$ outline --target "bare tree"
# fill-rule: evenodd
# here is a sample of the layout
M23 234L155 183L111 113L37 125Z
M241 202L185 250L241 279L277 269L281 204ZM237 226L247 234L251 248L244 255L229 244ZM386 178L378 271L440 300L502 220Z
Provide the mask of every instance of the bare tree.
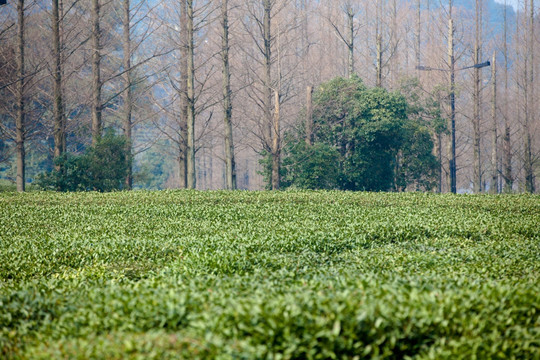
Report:
M383 5L381 0L376 0L376 27L375 31L376 51L376 87L382 87L382 72L383 62L382 55L383 57L382 38L382 9Z
M392 81L392 85L396 84L399 77L400 67L399 48L401 41L399 36L398 21L398 9L397 0L392 0L391 15L390 41L389 43L391 50L391 59L388 60L389 64L389 69Z
M461 58L472 50L474 63L480 63L484 42L494 36L483 30L489 5L480 0L467 4L438 0L440 7L429 1L365 0L247 0L152 2L125 0L115 2L68 0L53 0L46 6L29 6L25 0L25 23L16 20L16 0L0 16L0 32L2 67L1 92L3 154L44 151L50 159L68 151L82 152L90 138L95 144L105 126L119 128L131 142L130 151L134 154L163 139L163 152L174 151L175 161L168 155L166 161L178 163L179 173L168 183L193 188L237 187L254 188L262 187L261 166L265 166L267 186L276 189L280 187L281 157L288 138L282 135L290 129L305 126L305 143L311 145L312 120L310 111L311 95L315 86L336 76L359 76L371 85L396 88L415 66L430 65L437 69L419 80L425 96L451 101L448 115L452 138L443 132L435 134L442 175L449 174L448 183L440 182L441 190L456 191L473 183L474 191L482 191L487 182L504 184L505 191L516 189L535 191L538 156L538 112L536 103L538 62L537 15L534 0L521 1L527 6L519 14L518 34L513 44L509 40L507 29L514 13L505 13L504 44L491 86L492 101L489 121L487 102L482 100L482 70L458 71L473 64ZM19 25L22 25L25 45L20 52ZM134 185L131 172L126 178L126 189ZM14 163L24 172L24 167L13 155ZM511 46L515 46L518 61L514 61ZM11 55L12 65L4 64ZM21 53L25 59L19 67Z
M91 18L92 20L92 31L91 35L92 43L92 143L96 144L101 136L103 124L102 123L102 91L101 68L101 41L100 18L100 13L101 7L100 0L92 0Z
M531 124L533 120L534 82L534 44L535 40L534 29L534 0L530 0L529 13L527 24L527 49L526 76L524 89L525 105L525 116L523 128L524 144L524 159L525 181L525 190L531 193L535 193L534 164L531 136Z
M127 141L127 153L134 155L145 150L146 146L135 149L133 135L134 127L141 122L134 118L134 114L137 110L137 102L141 102L139 93L145 93L137 88L157 75L160 69L153 71L147 66L146 72L138 69L168 52L161 47L154 45L152 51L143 51L145 43L153 40L153 34L160 26L150 19L155 5L151 7L145 7L145 1L133 2L129 0L123 0L119 16L121 20L121 33L122 57L120 70L116 74L112 75L110 81L120 76L121 80L119 90L113 93L104 103L105 106L117 97L122 97L121 126ZM133 171L131 162L129 158L128 170L125 181L125 189L131 189L133 185ZM138 60L133 62L134 54ZM150 83L147 88L152 88Z
M193 8L193 0L186 0L187 12L187 65L187 87L186 91L187 95L187 189L194 189L196 186L195 157L195 114L194 71L194 26L193 21L194 17Z
M504 191L508 192L512 191L513 185L512 156L511 133L508 104L509 102L508 97L510 96L509 87L509 65L508 42L508 23L507 12L508 6L507 1L505 1L504 14L503 44L504 66L504 124L503 147L503 177L505 182Z
M264 112L266 123L264 126L265 132L263 137L264 139L265 146L272 157L272 162L275 155L272 152L272 110L272 78L271 74L273 61L272 60L272 34L271 21L272 11L274 4L274 0L262 0L263 4L263 13L264 11L262 29L263 43L264 73L264 91L263 89ZM273 171L272 171L270 184L271 183L274 190L274 184L279 184L279 180L275 179Z
M272 190L276 190L280 188L280 184L281 152L281 138L280 134L281 130L281 117L280 108L281 102L279 90L274 90L274 118L272 130L273 130L272 135Z
M25 29L25 0L18 0L17 5L18 30L17 33L17 66L16 105L16 159L17 168L16 183L17 191L24 192L26 183L25 164L26 112L25 88L27 75L25 67L25 48L26 44Z
M342 6L342 10L346 17L346 24L345 31L341 30L339 25L333 19L327 18L339 39L346 45L347 49L347 77L351 78L355 72L355 37L358 30L354 22L357 10L356 12L351 1L346 1Z
M180 188L187 188L188 181L187 178L187 160L188 156L187 151L188 102L187 92L188 66L188 30L187 26L188 22L187 5L187 0L180 0L180 60L179 64L180 70L180 83L179 90L180 102L179 131L179 155L178 159L179 163Z
M0 115L0 164L6 163L10 162L13 151L11 144L15 139L15 132L10 125L10 120L14 117L13 113L16 95L14 87L18 75L17 62L16 44L12 42L7 42L8 36L4 38L0 38L0 44L3 50L0 56L0 104L1 108ZM14 27L11 23L6 29L11 29ZM3 34L9 35L7 30Z
M66 150L66 120L64 110L64 102L62 81L63 70L62 47L60 29L60 21L61 23L59 0L52 0L52 30L53 46L54 68L53 74L54 86L53 112L54 122L54 157L57 158L61 156Z
M416 65L414 65L418 68L421 64L421 51L422 29L422 11L421 0L417 0L416 3L416 28L415 51L415 55Z
M132 121L133 101L132 86L131 63L131 55L132 51L131 46L131 4L130 0L123 0L123 12L122 16L123 34L123 79L125 88L123 98L124 107L122 124L124 135L127 139L128 153L131 153L132 149ZM128 165L128 171L125 182L126 189L131 189L133 184L132 167Z
M480 116L481 104L481 69L477 67L478 68L474 68L474 83L473 100L474 104L473 123L473 154L474 152L473 163L474 174L473 178L474 190L477 194L482 191L482 180L481 157L481 120ZM482 10L483 6L481 0L475 0L475 32L474 55L474 64L479 64L481 59L481 54L482 36L481 32L482 22Z
M448 63L450 67L449 77L450 97L450 126L451 132L450 153L449 172L451 193L457 193L457 181L456 150L456 140L455 133L456 129L455 108L455 63L454 24L452 13L452 6L453 8L452 0L450 0L449 3L448 48Z
M490 193L498 193L498 180L499 176L498 159L497 143L498 138L497 129L497 78L496 55L495 50L493 53L491 67L492 65L492 105L491 103L492 126L491 133L492 131L491 146L491 176Z
M221 51L222 63L222 71L223 81L222 85L223 97L224 129L226 176L226 183L227 189L236 189L236 168L234 152L233 132L232 125L232 106L230 76L229 51L229 28L228 5L228 0L222 0L221 8L222 34L222 47Z
M202 2L196 7L194 1L183 0L177 4L164 3L160 11L165 32L162 37L164 45L170 49L160 60L165 78L157 84L159 93L167 94L155 99L155 103L167 117L167 121L156 119L154 123L162 134L174 144L175 157L179 165L178 180L179 186L193 189L201 172L195 168L202 163L195 157L199 150L210 145L212 141L211 136L215 133L210 125L215 125L212 121L214 106L222 102L222 98L217 93L218 86L214 61L220 53L220 49L213 48L208 25L219 18L213 15L216 9L214 2Z
M245 61L246 77L247 86L252 85L247 96L263 114L256 122L257 129L249 131L260 141L262 149L256 149L260 153L261 151L269 156L270 164L279 154L274 153L273 140L276 133L274 127L274 100L273 93L279 86L272 76L275 69L276 57L273 50L276 46L277 37L272 25L277 9L277 0L255 0L245 4L245 9L250 16L241 20L246 34L252 41L253 47L244 45L241 49L253 62ZM279 186L279 175L270 170L269 186L273 187Z

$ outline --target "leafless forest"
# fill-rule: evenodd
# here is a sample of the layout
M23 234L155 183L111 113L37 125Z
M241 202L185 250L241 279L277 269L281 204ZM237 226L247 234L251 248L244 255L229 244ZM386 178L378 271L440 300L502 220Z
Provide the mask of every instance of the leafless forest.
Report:
M287 131L302 126L310 116L311 93L327 80L357 74L367 86L405 92L410 84L418 84L418 96L436 98L447 126L445 131L433 131L434 153L441 163L437 184L432 191L451 192L453 163L457 192L536 192L540 170L540 24L539 4L533 0L520 0L513 4L488 0L112 0L10 0L0 7L0 177L15 182L20 192L40 172L53 168L52 159L66 153L77 153L93 143L109 128L128 137L135 160L125 187L221 189L280 189L279 169ZM272 176L266 183L260 173L262 153L271 160Z

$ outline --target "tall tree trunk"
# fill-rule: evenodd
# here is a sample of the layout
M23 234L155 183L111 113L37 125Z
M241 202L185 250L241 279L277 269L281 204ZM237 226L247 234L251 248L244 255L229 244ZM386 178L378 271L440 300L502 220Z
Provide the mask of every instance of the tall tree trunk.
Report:
M535 185L532 150L531 131L531 123L533 119L534 84L534 0L530 0L529 17L528 22L528 62L528 72L526 69L526 77L525 81L528 85L524 88L528 90L525 94L526 100L524 130L524 159L525 181L525 190L530 193L535 193Z
M187 110L188 106L187 95L188 50L187 21L187 0L180 0L180 58L179 62L180 70L180 84L179 88L180 112L178 141L179 147L178 161L179 169L179 188L187 188L187 125L188 121Z
M222 14L222 49L222 70L223 82L222 86L223 96L224 125L225 131L225 152L226 174L226 181L227 189L232 190L237 189L236 178L236 168L234 152L232 121L232 106L230 80L229 49L229 33L228 10L228 0L222 0L221 8Z
M381 30L382 32L381 25L382 9L381 0L377 0L376 3L376 87L382 87L382 37Z
M505 65L504 82L505 80L504 89L504 126L503 149L503 165L504 179L505 183L504 188L504 192L511 192L513 187L512 158L511 133L508 104L509 88L509 81L508 77L509 73L508 68L509 68L508 59L508 41L507 32L508 28L507 13L507 4L505 0L504 21L504 57Z
M194 85L194 25L193 0L187 0L187 84L187 189L196 189L195 149L195 108Z
M457 176L456 153L456 139L455 92L455 67L454 44L454 29L452 16L449 20L448 53L448 61L450 65L449 79L450 95L450 125L451 131L450 154L449 170L450 184L450 191L455 194L457 191ZM452 5L450 5L450 15L452 12ZM449 4L452 4L451 0Z
M25 20L24 16L25 8L25 0L18 0L17 4L18 26L17 41L18 39L17 68L17 77L18 75L16 98L17 105L16 120L16 162L17 166L16 185L18 192L24 192L26 180L25 175L25 137L26 133L25 126L26 115L25 110L25 78L26 74L25 67Z
M448 159L448 171L446 174L446 191L452 193L453 186L455 183L453 177L453 170L452 166L453 162L452 157L452 137L450 134L450 137L446 137L446 155Z
M133 100L132 91L131 68L131 38L130 33L131 31L130 0L123 0L123 65L124 69L123 80L125 88L123 96L124 107L123 120L123 131L127 141L127 146L126 153L131 155L132 149L132 116ZM128 163L127 175L125 181L125 189L131 189L133 184L132 168L130 160L131 156L127 159Z
M275 118L276 113L272 114L272 81L271 77L272 57L272 49L271 22L272 0L263 0L264 13L263 20L264 64L264 92L263 94L265 123L263 126L264 150L268 152L271 158L270 185L273 190L279 188L279 153L275 151L276 147L274 143L277 139L278 143L280 139L276 137ZM279 107L273 110L279 112ZM275 171L276 163L278 171Z
M263 94L265 123L263 127L263 139L265 150L271 154L272 136L272 125L273 121L272 112L272 84L271 73L272 57L271 44L271 15L272 5L271 0L263 0L264 9L263 24L264 59L264 92Z
M351 78L355 72L354 55L354 13L351 5L347 5L348 37L347 45L348 49L348 77Z
M306 145L311 146L312 144L313 119L313 112L312 101L313 87L311 86L307 86L306 97L306 135L305 139Z
M417 69L421 64L421 29L422 25L421 12L421 0L417 0L416 5L417 9L416 18L417 16L416 33L416 43L415 49L416 65ZM420 70L418 70L416 75L420 75Z
M496 53L494 50L492 61L492 116L492 123L491 164L492 168L491 169L491 181L490 192L494 194L498 192L498 183L497 142L497 82L496 75L497 77L496 60Z
M53 88L54 97L53 104L54 128L54 158L58 158L66 151L65 147L66 143L65 138L65 119L63 101L63 95L62 80L63 68L61 48L60 19L59 0L52 0L52 27L53 49L55 64L53 75ZM61 170L58 166L56 170Z
M208 181L208 189L215 189L213 179L213 156L210 155L208 159L209 164L208 165L207 175Z
M280 96L278 91L275 91L274 96L275 107L274 108L273 136L272 147L272 190L278 190L280 187L280 129Z
M60 53L61 75L60 92L62 95L62 109L61 113L62 117L62 130L63 134L62 139L62 148L64 152L67 152L67 117L65 109L65 96L66 92L65 87L65 73L66 55L63 49L65 43L65 39L64 22L63 20L65 15L64 10L64 0L59 0L59 31L60 39L59 37L60 49L61 49Z
M102 90L101 73L101 56L100 52L101 50L100 11L100 0L92 0L92 9L91 13L92 23L92 35L91 33L93 51L92 58L92 144L95 145L101 137L102 131L102 111L101 94Z
M474 105L473 122L473 174L474 172L473 180L474 192L479 194L482 190L481 147L481 121L480 117L481 97L481 72L480 68L474 68L474 86L473 101ZM481 53L481 33L482 9L481 0L476 0L475 36L474 59L474 63L476 64L480 63Z
M392 0L392 25L390 42L391 46L391 51L390 55L391 59L390 64L391 86L396 86L398 81L399 63L399 52L398 25L398 21L397 0Z
M178 187L182 189L187 188L187 124L183 123L185 124L180 124L180 133L178 136L178 157L177 155L179 182Z
M442 153L442 133L438 131L437 136L437 157L439 161L438 172L438 193L442 193L443 175Z

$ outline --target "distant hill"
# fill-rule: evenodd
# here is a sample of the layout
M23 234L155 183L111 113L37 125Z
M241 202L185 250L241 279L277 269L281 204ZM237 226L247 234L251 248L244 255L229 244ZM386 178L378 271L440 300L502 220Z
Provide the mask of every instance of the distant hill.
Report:
M484 9L485 13L484 16L491 25L495 28L500 28L502 31L502 25L504 22L504 13L505 5L497 2L494 0L484 0ZM454 0L454 7L461 7L473 11L475 10L475 0ZM516 13L514 9L511 5L507 5L507 13L509 25L515 23ZM432 1L432 6L436 7L440 6L440 1ZM446 0L442 0L443 6L449 2Z

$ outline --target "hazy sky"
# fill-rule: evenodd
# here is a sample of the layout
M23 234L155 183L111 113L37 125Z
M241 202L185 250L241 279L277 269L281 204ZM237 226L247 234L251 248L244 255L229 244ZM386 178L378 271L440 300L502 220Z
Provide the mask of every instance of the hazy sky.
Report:
M508 4L513 6L515 10L516 9L517 9L518 0L507 0L507 2ZM494 0L497 2L503 4L505 3L505 0Z

